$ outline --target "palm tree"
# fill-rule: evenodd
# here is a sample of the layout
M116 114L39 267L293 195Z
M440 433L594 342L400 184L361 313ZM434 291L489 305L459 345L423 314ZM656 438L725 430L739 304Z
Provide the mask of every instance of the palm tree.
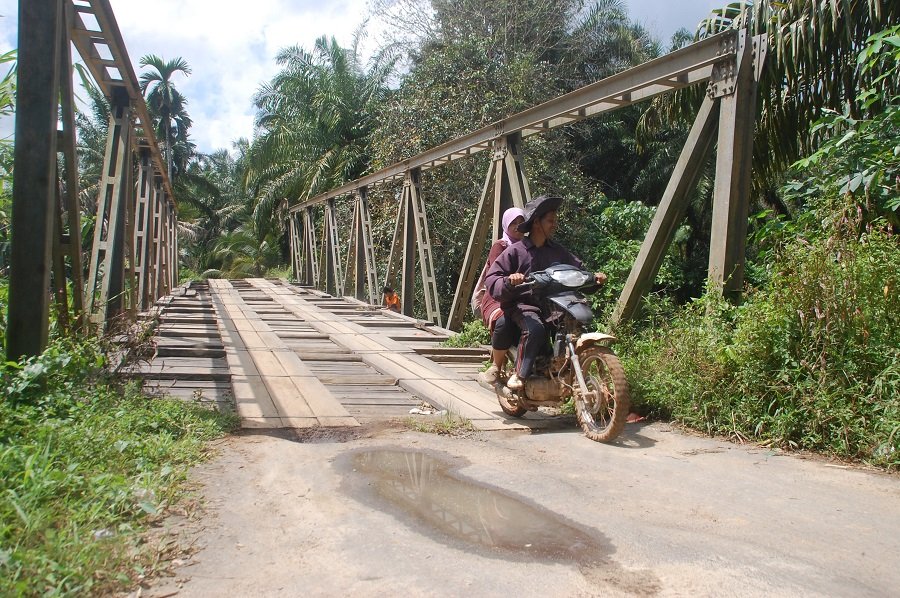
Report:
M811 2L807 0L759 0L733 2L713 12L699 27L695 37L699 39L732 28L748 28L751 35L767 35L769 53L759 89L761 111L757 124L757 140L766 140L755 145L754 159L755 187L761 194L777 186L780 174L797 159L812 152L820 140L809 131L825 111L847 112L857 118L861 116L853 102L859 89L870 88L881 73L878 69L864 73L857 63L857 56L869 36L900 20L900 4L890 0L850 0ZM698 94L687 92L674 101L665 98L654 102L644 120L649 130L655 130L654 124L663 124L695 113L700 99ZM900 83L894 79L885 79L879 83L889 97L900 92Z
M177 138L187 140L187 129L192 125L186 110L187 99L175 88L172 78L177 71L189 76L192 72L187 62L181 56L168 61L153 54L141 57L140 63L142 67L149 67L154 70L142 73L140 80L140 89L145 96L150 111L159 118L159 124L165 139L168 175L171 180L173 173L173 156L175 139L172 134L172 126L175 125Z
M208 154L199 154L193 157L175 184L175 191L179 200L179 223L183 228L179 231L191 240L191 244L185 244L185 260L188 267L198 272L210 269L219 269L221 265L215 248L219 239L237 228L250 217L251 198L246 195L241 184L244 168L244 158L247 142L244 138L234 144L238 154L235 158L224 149Z
M260 231L267 231L275 217L287 208L289 200L307 198L362 175L369 166L369 152L366 140L375 125L375 107L386 95L386 80L394 67L391 60L375 60L366 71L359 59L358 38L351 48L341 48L334 38L323 37L317 39L311 52L297 46L282 50L276 59L282 69L270 83L263 85L255 97L257 109L256 125L260 133L249 149L245 187L255 195L254 216Z

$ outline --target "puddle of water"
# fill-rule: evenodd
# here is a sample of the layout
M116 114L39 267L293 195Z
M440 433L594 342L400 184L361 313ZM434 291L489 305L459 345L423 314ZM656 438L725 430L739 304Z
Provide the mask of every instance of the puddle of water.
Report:
M453 466L426 453L395 450L373 450L350 454L346 488L359 499L383 510L393 511L401 520L430 530L435 539L466 544L468 548L487 555L523 560L573 562L586 565L604 562L610 550L608 543L599 533L588 533L569 522L561 516L497 489L460 477L452 472Z

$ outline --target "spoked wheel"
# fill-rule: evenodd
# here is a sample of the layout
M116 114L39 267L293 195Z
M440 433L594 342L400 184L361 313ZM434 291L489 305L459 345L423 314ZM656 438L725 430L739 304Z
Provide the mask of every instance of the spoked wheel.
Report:
M501 408L505 414L513 417L520 418L524 416L528 410L517 403L514 398L511 391L505 385L505 377L493 385Z
M577 418L586 436L591 439L600 442L609 442L616 438L624 426L630 406L630 393L622 365L613 352L607 347L595 346L587 349L579 356L588 392L585 396L578 388L575 398Z

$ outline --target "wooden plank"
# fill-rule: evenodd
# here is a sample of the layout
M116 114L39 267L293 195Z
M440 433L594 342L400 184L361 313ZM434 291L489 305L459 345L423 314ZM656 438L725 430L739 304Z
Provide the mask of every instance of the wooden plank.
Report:
M317 418L330 417L348 417L348 413L338 400L332 396L322 381L314 377L292 377L291 379L306 401L309 404Z
M292 382L292 378L285 376L264 376L263 379L280 417L316 417L314 411L296 385Z
M248 349L249 354L260 373L264 377L283 377L288 375L282 366L281 363L271 350Z
M201 369L190 367L151 365L144 368L123 373L128 377L142 377L167 380L220 380L227 381L231 379L231 373L227 367Z
M324 384L347 384L370 385L392 386L397 384L398 379L389 375L375 374L354 376L350 378L340 375L317 374L317 378Z
M313 375L310 369L295 353L288 351L275 351L273 354L285 371L290 376L305 377L309 377Z
M280 417L263 418L253 417L241 417L241 427L247 429L277 429L285 427L284 423ZM290 427L298 427L300 426L293 425Z

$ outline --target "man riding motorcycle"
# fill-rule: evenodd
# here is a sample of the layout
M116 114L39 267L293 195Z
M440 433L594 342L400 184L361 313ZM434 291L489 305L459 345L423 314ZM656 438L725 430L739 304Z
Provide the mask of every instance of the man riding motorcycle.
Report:
M541 196L527 203L525 210L526 220L518 226L520 231L528 233L527 237L507 248L494 262L484 279L487 292L499 302L507 319L515 323L521 331L521 336L515 374L509 378L506 387L515 392L522 390L526 378L531 374L535 359L539 356L548 342L544 319L549 314L542 314L540 306L529 287L520 287L528 274L545 269L556 264L568 264L583 269L581 260L552 239L558 227L558 211L562 197ZM494 339L494 349L501 350L508 349L514 342L515 330L510 330L509 338ZM594 273L595 280L598 285L605 283L607 276L603 273Z

